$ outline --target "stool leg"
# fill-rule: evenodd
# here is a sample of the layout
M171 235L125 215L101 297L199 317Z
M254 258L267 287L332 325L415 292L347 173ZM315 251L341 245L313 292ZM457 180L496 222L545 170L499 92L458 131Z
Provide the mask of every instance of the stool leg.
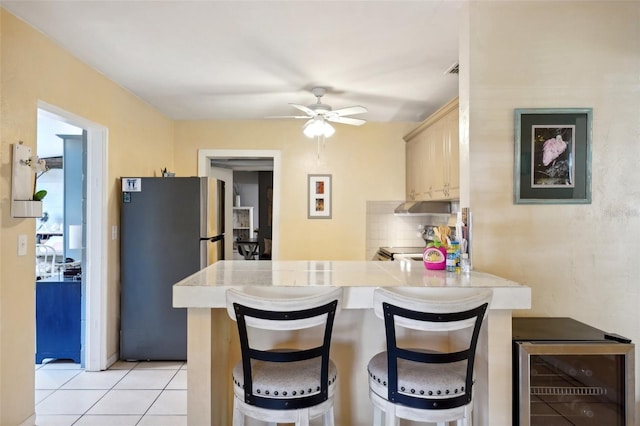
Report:
M296 426L309 426L309 410L307 409L303 409L298 411L298 421L296 422Z
M395 414L395 410L391 408L385 412L385 426L399 426L399 419Z
M233 414L233 426L244 426L244 415L240 410L237 398L234 397Z
M472 426L473 420L473 409L472 405L469 405L465 410L465 416L463 420L462 418L462 422L461 426Z
M334 426L334 408L332 404L327 411L323 414L323 426Z
M374 406L373 417L373 426L382 426L382 412L380 408L376 406Z

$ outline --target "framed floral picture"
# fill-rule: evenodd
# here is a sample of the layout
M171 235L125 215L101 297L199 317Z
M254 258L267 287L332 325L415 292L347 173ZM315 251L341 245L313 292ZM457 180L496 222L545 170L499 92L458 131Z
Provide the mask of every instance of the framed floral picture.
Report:
M514 196L516 204L550 204L591 203L591 154L592 108L569 108L567 109L515 109L515 151Z
M331 219L331 207L332 175L320 175L310 174L308 177L308 219Z

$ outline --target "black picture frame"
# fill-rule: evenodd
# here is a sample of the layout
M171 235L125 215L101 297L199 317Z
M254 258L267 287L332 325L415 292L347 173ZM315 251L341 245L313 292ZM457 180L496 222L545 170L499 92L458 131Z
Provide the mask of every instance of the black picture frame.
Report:
M556 109L536 108L534 109L515 109L515 159L514 182L514 200L516 204L591 204L591 151L592 129L592 108L562 108Z

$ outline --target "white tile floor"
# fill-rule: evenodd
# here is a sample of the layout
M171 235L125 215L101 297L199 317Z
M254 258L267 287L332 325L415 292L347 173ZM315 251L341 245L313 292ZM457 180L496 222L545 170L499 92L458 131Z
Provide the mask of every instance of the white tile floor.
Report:
M98 372L84 372L78 364L62 361L51 361L36 366L36 426L187 426L187 379L186 362L117 362L106 371Z

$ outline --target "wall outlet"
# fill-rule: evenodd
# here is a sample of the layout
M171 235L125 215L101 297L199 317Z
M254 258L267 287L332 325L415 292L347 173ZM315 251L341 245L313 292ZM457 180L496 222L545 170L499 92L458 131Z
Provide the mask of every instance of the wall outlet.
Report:
M27 253L27 235L25 234L19 234L18 237L18 243L17 252L18 256L25 256Z

